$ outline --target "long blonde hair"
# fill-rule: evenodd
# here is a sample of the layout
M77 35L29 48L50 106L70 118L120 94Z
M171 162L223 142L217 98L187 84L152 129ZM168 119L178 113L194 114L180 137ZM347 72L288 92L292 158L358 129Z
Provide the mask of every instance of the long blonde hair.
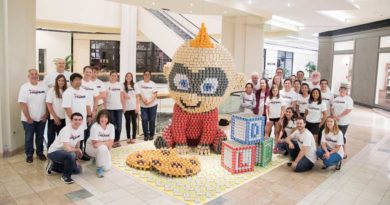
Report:
M338 123L335 117L328 116L330 117L327 117L325 124L325 134L329 134L327 133L331 132L335 135L337 135L338 134L340 130L339 131ZM331 130L328 128L327 123L327 122L330 118L331 119L334 121L333 129Z

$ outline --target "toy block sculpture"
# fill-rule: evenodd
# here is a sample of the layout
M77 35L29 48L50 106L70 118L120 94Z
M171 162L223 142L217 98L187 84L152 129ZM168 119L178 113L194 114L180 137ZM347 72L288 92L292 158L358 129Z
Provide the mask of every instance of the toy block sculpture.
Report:
M266 167L272 160L272 159L273 140L273 139L269 137L265 139L261 142L255 145L257 146L256 153L256 164L257 166Z
M262 142L264 140L265 126L265 117L263 116L259 116L251 114L238 114L236 115L232 115L231 122L231 139L240 143L250 145L250 144L254 144Z
M222 166L231 173L234 174L248 172L253 171L256 159L256 146L254 145L243 145L239 143L232 141L225 141L222 143L221 164Z

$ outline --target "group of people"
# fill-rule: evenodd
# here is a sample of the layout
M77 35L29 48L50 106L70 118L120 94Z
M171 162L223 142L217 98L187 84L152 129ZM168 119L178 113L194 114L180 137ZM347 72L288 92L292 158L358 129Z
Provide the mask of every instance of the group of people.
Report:
M260 79L258 73L252 73L251 78L247 83L245 87L245 92L241 94L240 103L240 111L246 113L251 113L264 116L266 119L265 136L270 138L274 127L274 135L275 145L272 152L286 155L290 155L292 161L287 164L297 172L306 171L312 169L318 157L323 160L323 170L331 166L336 166L336 171L341 168L342 159L347 158L346 149L346 135L354 102L348 94L349 86L347 83L341 83L337 93L332 93L329 88L327 79L321 79L321 74L316 71L311 74L311 82L306 81L303 71L298 71L296 75L292 75L288 78L284 79L284 73L282 68L278 68L274 77L269 81L265 78Z
M93 157L93 162L97 165L96 173L98 177L103 177L105 172L111 168L111 158L110 149L121 146L120 141L123 114L125 118L127 143L135 143L137 128L136 120L139 113L141 114L143 131L145 140L153 140L155 133L155 125L157 109L157 86L151 79L151 71L144 71L143 80L136 83L132 73L126 73L124 83L118 82L118 72L110 72L109 81L105 83L98 79L99 69L93 66L84 66L83 74L66 72L64 59L55 59L56 71L49 73L40 83L39 76L37 69L28 69L28 76L29 81L21 86L18 99L21 109L21 119L25 132L25 151L27 163L33 163L34 145L34 134L37 157L43 161L48 161L46 168L47 175L55 172L63 173L61 179L66 183L74 183L70 175L81 172L81 168L76 159L88 161ZM47 158L44 154L44 131L47 124Z

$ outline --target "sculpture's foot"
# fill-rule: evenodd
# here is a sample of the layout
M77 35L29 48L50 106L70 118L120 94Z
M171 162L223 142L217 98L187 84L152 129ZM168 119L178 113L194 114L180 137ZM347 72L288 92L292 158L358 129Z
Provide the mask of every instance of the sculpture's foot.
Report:
M183 144L184 145L176 145L175 148L178 154L180 154L184 155L189 153L190 149L187 145Z
M209 155L210 153L210 146L206 144L204 145L198 145L197 148L197 153L200 155Z

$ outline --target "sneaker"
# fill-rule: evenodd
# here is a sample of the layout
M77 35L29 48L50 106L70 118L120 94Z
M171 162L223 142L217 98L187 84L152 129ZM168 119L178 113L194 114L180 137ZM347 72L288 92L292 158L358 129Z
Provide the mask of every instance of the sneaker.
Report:
M154 136L150 136L149 139L151 141L155 140L154 139Z
M131 142L129 143L133 144L137 142L136 141L135 139L131 139Z
M47 164L45 170L45 174L47 175L51 175L52 174L52 170L53 162L52 160L48 159Z
M340 170L341 169L342 161L339 161L336 166L336 170Z
M146 135L144 138L144 141L148 141L149 139L148 135L147 137Z
M276 146L273 148L273 153L276 154L278 153L278 150Z
M89 161L91 159L90 156L88 156L85 152L81 158L81 160L85 161Z
M71 184L74 183L74 180L70 177L63 176L62 175L61 180L67 184Z
M42 161L46 161L47 159L45 155L43 154L38 154L38 158Z
M33 163L33 157L31 156L27 156L26 158L26 162L29 163Z
M103 167L98 167L96 171L98 171L96 173L99 178L105 177L104 176L104 172Z
M322 168L324 170L328 168L327 166L323 165Z
M292 162L288 162L287 165L290 166L292 165Z

